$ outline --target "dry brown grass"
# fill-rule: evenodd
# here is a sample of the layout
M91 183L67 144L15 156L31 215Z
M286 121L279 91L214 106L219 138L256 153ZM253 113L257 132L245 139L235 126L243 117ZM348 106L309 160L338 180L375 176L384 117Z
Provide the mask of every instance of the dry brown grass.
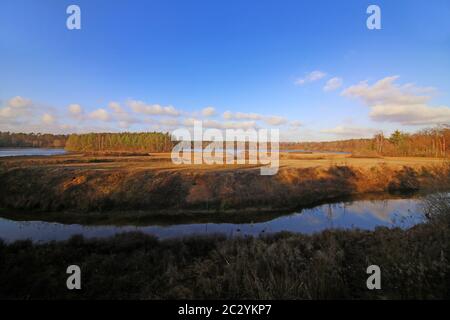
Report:
M414 158L353 158L347 155L320 154L320 158L315 154L281 154L280 169L276 176L261 176L257 165L174 165L170 159L170 154L151 154L147 156L129 156L125 157L69 155L49 157L4 158L0 160L0 207L46 211L79 211L146 210L150 212L169 211L237 211L242 210L263 211L288 210L337 198L361 193L406 190L418 190L433 185L440 179L449 179L449 166L440 159Z

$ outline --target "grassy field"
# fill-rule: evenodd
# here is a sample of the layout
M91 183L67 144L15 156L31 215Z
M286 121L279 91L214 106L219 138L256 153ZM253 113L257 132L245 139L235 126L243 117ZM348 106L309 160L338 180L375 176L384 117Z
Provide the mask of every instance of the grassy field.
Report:
M304 299L448 299L450 278L449 257L450 247L449 198L447 193L436 193L424 199L424 214L429 220L408 230L379 228L374 231L348 230L327 231L311 235L282 233L271 236L227 238L223 236L195 237L160 241L153 237L137 233L123 234L107 239L84 239L78 235L67 241L35 244L27 240L8 244L0 241L0 298L7 299ZM133 210L140 210L142 216L170 216L179 222L186 218L214 213L220 218L233 213L242 216L247 211L258 212L262 219L274 208L288 209L351 195L361 196L369 192L395 192L411 190L448 190L450 175L448 163L442 160L422 158L354 158L344 154L281 154L281 168L278 175L263 177L255 166L174 166L166 153L146 156L93 156L73 155L42 157L0 158L0 204L16 219L61 219L79 223L101 221L116 216L121 219ZM67 266L73 264L81 266L83 283L81 291L68 291L65 286ZM366 268L373 264L380 265L382 272L382 290L369 291L366 286ZM142 219L131 216L133 222Z
M165 170L176 171L190 170L191 171L212 171L246 169L254 169L260 167L253 165L176 165L172 163L170 153L150 153L147 155L128 155L115 156L111 153L97 154L83 154L75 154L46 157L10 157L0 158L0 168L5 169L19 167L48 166L72 168L83 168L107 170L115 169L136 170L143 169L163 171ZM391 168L399 168L406 166L417 168L424 166L443 165L447 160L440 158L412 157L356 157L349 154L319 153L310 153L280 152L280 168L326 168L336 165L342 165L368 168L379 165L384 164Z
M86 214L95 219L95 213L123 215L139 211L139 215L163 215L215 213L288 211L345 197L369 193L414 191L433 188L437 185L448 185L450 168L446 160L427 158L357 158L349 155L281 153L279 173L273 176L261 176L259 168L253 165L174 165L169 154L151 154L147 156L87 156L78 154L61 156L6 158L0 159L0 207L9 210L24 210L28 212L64 212L66 217L76 214Z

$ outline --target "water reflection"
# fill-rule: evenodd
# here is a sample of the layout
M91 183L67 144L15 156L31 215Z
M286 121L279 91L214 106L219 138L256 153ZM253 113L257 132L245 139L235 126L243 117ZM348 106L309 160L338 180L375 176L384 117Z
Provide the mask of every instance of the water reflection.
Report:
M36 221L19 222L0 218L0 238L9 241L28 239L36 241L65 240L73 235L81 234L88 238L97 237L107 237L119 233L137 231L154 235L162 239L195 235L215 234L219 233L230 236L249 235L254 236L285 231L309 234L329 229L347 229L356 228L370 230L378 226L408 228L423 221L423 216L417 199L390 199L388 200L365 200L324 205L286 216L279 217L269 221L256 223L196 223L165 226L94 226L68 225Z
M0 148L0 157L19 156L48 156L65 154L67 152L63 149L57 149L37 148Z

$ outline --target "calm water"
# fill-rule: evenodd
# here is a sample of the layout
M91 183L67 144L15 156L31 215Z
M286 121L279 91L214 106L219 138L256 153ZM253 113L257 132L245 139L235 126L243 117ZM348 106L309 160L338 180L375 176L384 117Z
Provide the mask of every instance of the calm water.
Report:
M0 157L17 156L48 156L65 154L67 152L63 149L56 149L36 148L0 148Z
M348 229L355 228L370 230L380 226L408 228L423 221L419 201L414 199L392 199L390 200L358 201L320 206L287 216L282 216L267 222L238 224L228 223L217 223L185 224L166 226L93 226L71 225L35 221L19 222L6 219L0 219L0 237L7 241L12 241L22 239L31 239L35 241L65 240L73 235L81 234L88 238L97 237L107 237L121 232L137 231L154 235L162 239L194 235L200 235L221 233L229 236L269 234L284 231L309 234L332 228Z

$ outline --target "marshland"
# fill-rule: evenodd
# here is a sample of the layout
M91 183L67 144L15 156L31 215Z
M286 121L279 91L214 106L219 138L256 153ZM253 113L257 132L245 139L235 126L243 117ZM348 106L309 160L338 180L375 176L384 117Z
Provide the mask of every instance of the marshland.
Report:
M440 299L449 297L450 270L449 263L450 168L445 140L449 133L447 128L438 135L428 135L436 142L431 144L423 137L393 135L380 144L380 138L343 142L339 145L283 145L279 150L280 168L276 176L261 176L258 165L174 165L166 149L170 144L166 135L139 135L145 142L155 141L155 146L148 149L135 147L141 143L130 135L98 134L62 137L66 152L59 151L61 141L46 137L47 143L39 144L40 138L27 136L27 143L13 140L22 147L42 146L58 152L28 153L0 157L0 239L0 297L10 299L74 298L205 299L217 298L276 299L326 299L331 298L372 299ZM80 292L70 292L61 285L66 279L65 268L70 264L81 265L85 285ZM383 290L370 291L365 287L367 265L383 266ZM115 138L118 148L108 147ZM125 149L122 144L135 144Z

